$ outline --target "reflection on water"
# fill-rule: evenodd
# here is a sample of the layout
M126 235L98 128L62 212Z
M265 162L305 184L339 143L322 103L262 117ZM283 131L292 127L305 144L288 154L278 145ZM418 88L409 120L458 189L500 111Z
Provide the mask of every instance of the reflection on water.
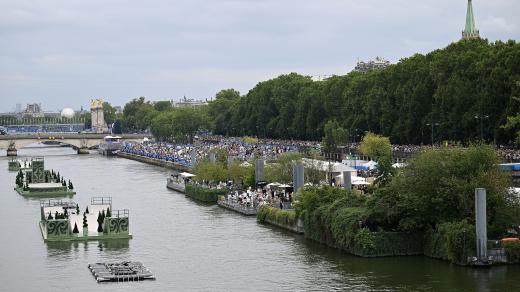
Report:
M420 256L367 259L355 257L310 241L301 236L257 223L255 218L245 217L212 205L198 203L165 188L168 170L124 159L103 157L98 155L78 155L70 148L51 148L47 149L23 149L18 152L21 156L45 155L46 168L56 170L74 182L77 193L73 200L83 206L89 203L92 196L112 196L115 209L130 208L130 228L134 238L130 240L78 242L43 242L38 226L39 216L39 200L23 198L11 188L16 174L7 171L7 157L0 158L0 165L5 165L5 170L0 170L0 219L3 228L0 253L0 279L3 285L0 291L54 291L65 288L79 291L276 291L520 291L520 268L516 266L505 266L482 270L468 269ZM87 268L88 263L121 261L134 260L141 261L157 275L157 281L98 285Z

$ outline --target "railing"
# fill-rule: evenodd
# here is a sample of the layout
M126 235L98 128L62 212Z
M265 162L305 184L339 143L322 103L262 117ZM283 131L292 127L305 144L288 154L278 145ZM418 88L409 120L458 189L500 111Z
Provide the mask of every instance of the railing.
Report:
M91 205L112 205L112 198L110 197L92 197L91 200Z
M53 199L48 199L50 200L40 200L40 207L50 207L59 206L70 207L74 207L77 205L73 202L71 201L65 201Z
M129 210L127 209L124 209L120 210L111 210L111 218L129 218Z

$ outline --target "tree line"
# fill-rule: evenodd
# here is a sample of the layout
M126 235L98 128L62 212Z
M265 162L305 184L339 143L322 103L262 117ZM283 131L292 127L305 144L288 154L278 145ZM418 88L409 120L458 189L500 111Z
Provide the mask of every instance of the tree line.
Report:
M352 72L343 76L334 76L323 81L313 81L310 77L292 73L259 83L245 95L241 96L237 91L230 89L219 92L209 106L209 113L214 123L214 133L226 135L247 135L271 138L313 140L321 140L325 135L327 122L333 121L347 131L345 140L358 142L365 131L390 137L392 143L405 144L438 143L442 141L468 142L481 139L502 144L509 144L515 140L516 131L520 130L520 123L507 127L507 116L513 116L518 112L520 104L513 99L520 94L520 46L514 41L489 43L485 40L464 40L424 55L418 54L400 61L384 70L366 73Z
M175 109L170 101L151 102L142 97L133 100L125 105L122 117L123 130L130 131L150 129L159 140L181 139L187 141L191 140L196 131L202 129L229 136L251 136L284 139L321 140L328 134L337 137L342 141L328 141L336 143L359 142L364 133L369 132L389 137L391 142L397 144L427 144L448 141L467 143L477 140L511 145L520 131L520 118L516 117L520 107L520 49L520 45L514 41L490 43L486 40L463 40L425 55L416 54L382 70L365 73L352 72L342 76L334 76L322 81L313 81L311 77L292 73L259 83L244 96L232 88L219 91L209 105L196 108Z

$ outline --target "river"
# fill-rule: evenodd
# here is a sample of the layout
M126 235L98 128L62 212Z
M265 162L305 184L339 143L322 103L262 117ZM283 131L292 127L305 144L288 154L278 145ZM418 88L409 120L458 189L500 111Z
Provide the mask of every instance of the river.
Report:
M255 218L248 218L213 205L200 204L166 188L165 183L169 170L121 158L107 158L96 154L78 155L70 148L29 148L19 150L19 157L45 156L46 169L54 169L73 181L77 194L72 200L84 207L93 196L112 196L114 209L130 208L130 229L134 239L112 242L44 243L38 227L39 215L39 199L25 199L13 190L16 172L7 172L7 157L0 158L0 195L0 220L2 228L0 243L0 291L255 291L494 291L520 291L520 266L502 266L480 270L454 266L445 262L420 256L367 259L352 256L312 242L299 236L257 223ZM143 262L158 278L154 281L98 284L86 266L89 262L134 260Z

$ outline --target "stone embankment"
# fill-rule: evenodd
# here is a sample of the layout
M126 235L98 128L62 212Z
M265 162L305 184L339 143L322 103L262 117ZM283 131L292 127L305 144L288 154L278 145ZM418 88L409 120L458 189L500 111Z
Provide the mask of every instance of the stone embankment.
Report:
M123 152L118 152L118 157L121 157L141 162L157 166L173 169L177 171L185 172L189 172L190 168L180 164L169 161L168 161L152 158L136 155Z

